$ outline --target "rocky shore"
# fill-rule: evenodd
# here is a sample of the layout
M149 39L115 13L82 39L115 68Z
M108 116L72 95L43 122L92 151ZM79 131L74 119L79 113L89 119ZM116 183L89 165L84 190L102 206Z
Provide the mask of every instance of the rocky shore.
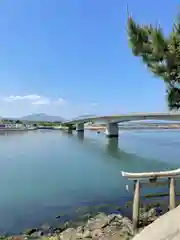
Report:
M56 228L51 227L47 225L43 225L42 227L28 230L18 236L10 236L12 237L5 236L1 236L1 239L18 240L32 239L33 240L79 240L86 240L90 239L99 240L128 240L133 238L134 234L131 221L128 217L124 217L119 213L106 215L105 213L99 213L93 217L89 217L89 219L84 222L78 223L73 223L67 222L60 226ZM158 218L159 214L159 209L154 207L152 208L141 208L140 211L139 232L146 226L151 223Z

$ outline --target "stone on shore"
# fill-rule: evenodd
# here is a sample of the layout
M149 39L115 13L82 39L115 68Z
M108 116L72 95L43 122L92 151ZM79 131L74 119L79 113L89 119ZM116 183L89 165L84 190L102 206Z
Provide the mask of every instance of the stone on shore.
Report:
M139 222L139 226L142 226L143 227L148 225L154 221L158 218L157 210L154 208L152 208L147 211L143 208L140 208Z
M128 240L132 239L134 235L133 231L132 222L126 217L124 217L120 214L113 214L107 215L103 213L100 213L94 217L91 217L86 221L78 225L69 225L68 223L66 227L53 228L47 225L43 225L41 228L28 230L22 239L41 240L86 240L90 239L95 240ZM139 232L146 226L158 218L156 209L154 208L146 209L141 207L140 211ZM16 237L15 240L22 240L18 238L20 237Z
M114 214L106 215L102 213L99 214L93 218L89 219L85 225L77 228L70 228L64 231L59 235L60 239L61 240L72 240L81 239L108 240L128 240L132 238L133 234L132 224L130 220L128 218L124 217L123 217L119 214Z

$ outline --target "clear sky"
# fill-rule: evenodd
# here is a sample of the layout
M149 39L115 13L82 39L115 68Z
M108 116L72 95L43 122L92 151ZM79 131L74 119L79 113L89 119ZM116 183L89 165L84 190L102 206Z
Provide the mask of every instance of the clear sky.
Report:
M174 19L178 11L178 0L165 1L161 0L153 0L149 1L141 0L130 0L126 1L116 0L0 0L0 84L0 116L20 116L35 113L45 113L69 118L85 114L115 114L131 112L160 112L167 111L163 81L154 77L145 67L138 58L133 56L128 46L126 27L127 15L126 8L127 4L135 19L141 23L160 23L166 32L170 31Z

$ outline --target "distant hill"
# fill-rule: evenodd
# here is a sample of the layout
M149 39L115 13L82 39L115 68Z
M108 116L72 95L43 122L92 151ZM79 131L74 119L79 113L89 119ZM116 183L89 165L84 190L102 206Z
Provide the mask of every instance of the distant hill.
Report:
M37 121L52 122L62 122L66 121L65 119L59 116L53 116L47 115L43 113L38 113L40 114L33 114L26 116L22 117L21 120L32 121Z

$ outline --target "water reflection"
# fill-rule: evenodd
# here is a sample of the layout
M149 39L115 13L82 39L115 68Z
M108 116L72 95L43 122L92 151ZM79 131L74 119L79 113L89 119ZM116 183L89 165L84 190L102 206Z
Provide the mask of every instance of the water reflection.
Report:
M84 131L77 131L77 136L80 141L83 141L84 139Z
M5 135L3 136L8 135L8 132L2 131L0 131L0 135Z
M170 162L163 163L163 169L162 168L162 162L152 158L148 161L149 159L145 157L139 156L132 152L127 152L122 149L119 143L122 139L116 137L112 138L107 138L101 142L95 135L89 137L89 135L84 136L84 132L80 131L76 133L78 134L69 134L69 137L80 143L84 142L83 143L83 149L85 149L88 151L92 151L96 153L100 154L103 159L108 159L107 157L108 155L119 161L117 161L113 162L119 166L119 163L121 163L121 169L125 171L138 171L150 170L155 171L161 170L166 170L170 168L170 166L176 167L169 163ZM105 144L103 143L106 142L105 147L101 147ZM112 158L111 160L111 165L112 163ZM104 137L105 139L105 136L101 136Z
M114 138L108 138L107 141L108 141L106 147L106 149L109 155L116 157L118 156L119 149L118 148L118 138L116 137L112 137Z
M27 131L11 131L13 130L9 131L1 130L0 133L1 136L7 136L16 135L20 135L21 134L22 135L27 133Z
M70 128L68 128L67 132L70 136L71 135L73 134L73 130Z

